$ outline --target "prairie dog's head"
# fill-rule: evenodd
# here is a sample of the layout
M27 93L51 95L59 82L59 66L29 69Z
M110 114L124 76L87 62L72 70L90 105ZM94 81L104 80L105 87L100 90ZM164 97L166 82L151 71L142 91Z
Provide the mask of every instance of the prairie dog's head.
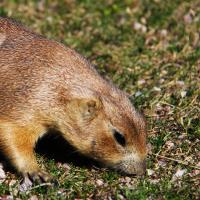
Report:
M110 167L127 174L144 174L145 170L146 146L146 129L144 119L134 109L128 99L129 98L123 96L123 97L117 100L103 99L99 98L87 99L77 99L68 104L67 108L71 127L69 128L73 133L68 139L70 138L72 144L83 153L97 160Z

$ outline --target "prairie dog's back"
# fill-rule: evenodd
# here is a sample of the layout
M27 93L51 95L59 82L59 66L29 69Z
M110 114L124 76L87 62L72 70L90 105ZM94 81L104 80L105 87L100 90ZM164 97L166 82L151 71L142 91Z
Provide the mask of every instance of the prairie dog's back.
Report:
M2 55L0 58L1 66L5 63L11 69L13 65L15 69L20 69L20 73L25 73L27 74L26 67L31 68L36 72L38 69L41 74L43 69L51 68L52 71L58 69L57 73L65 72L66 78L70 79L72 75L77 84L82 78L86 82L91 78L95 81L102 82L102 80L87 60L73 50L55 41L47 39L40 35L33 32L19 24L10 20L0 17L0 36L1 40L0 51ZM88 76L88 74L92 74L92 76Z
M77 91L84 87L94 87L98 85L102 82L95 70L91 67L87 61L73 50L70 49L55 41L49 40L42 36L31 31L19 24L5 18L0 18L0 78L0 115L12 107L11 105L20 104L24 106L24 102L31 101L34 95L38 97L37 93L46 94L46 100L53 98L47 95L48 91L50 93L51 88L59 88L63 87L70 93L71 88L77 89ZM93 81L97 83L92 85Z

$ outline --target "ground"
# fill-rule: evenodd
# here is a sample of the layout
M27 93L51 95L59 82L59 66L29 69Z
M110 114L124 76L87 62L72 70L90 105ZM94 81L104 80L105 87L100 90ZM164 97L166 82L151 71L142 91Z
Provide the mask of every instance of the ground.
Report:
M108 0L104 1L72 0L49 1L2 0L0 4L0 15L15 18L28 26L33 30L67 45L75 49L90 60L100 73L105 77L112 80L120 88L130 94L132 103L145 114L148 125L148 141L149 152L147 166L147 174L143 177L126 177L103 168L80 166L70 162L64 164L38 155L38 159L42 167L46 167L58 181L60 185L54 186L38 185L25 192L19 190L20 177L9 171L5 173L0 165L0 199L67 199L180 199L199 199L200 193L200 179L199 175L200 169L200 59L200 0L133 0Z

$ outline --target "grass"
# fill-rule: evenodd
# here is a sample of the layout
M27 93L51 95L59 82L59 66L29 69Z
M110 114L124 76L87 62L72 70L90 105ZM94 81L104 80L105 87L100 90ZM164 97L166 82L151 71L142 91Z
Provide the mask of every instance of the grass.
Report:
M198 199L200 195L199 184L200 156L199 152L200 132L200 38L199 32L200 24L200 4L198 0L168 0L164 1L158 0L150 0L134 1L128 0L122 1L118 0L96 1L82 0L38 1L12 0L6 1L2 0L0 4L0 15L12 17L22 22L34 30L52 39L56 39L73 48L88 58L103 76L112 80L120 88L132 95L131 100L136 107L144 112L148 122L148 139L151 149L148 156L147 175L143 178L125 177L102 168L90 168L82 166L78 166L73 163L63 164L39 156L39 160L42 166L45 166L58 181L59 185L54 187L36 186L27 192L19 192L19 177L9 172L0 185L0 198L6 198L11 197L23 199L33 198L44 199L161 199ZM181 176L179 172L184 172Z

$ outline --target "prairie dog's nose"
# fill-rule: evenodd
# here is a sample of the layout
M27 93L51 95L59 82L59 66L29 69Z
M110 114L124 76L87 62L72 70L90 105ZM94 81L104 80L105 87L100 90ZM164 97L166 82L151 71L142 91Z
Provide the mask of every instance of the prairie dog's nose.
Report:
M144 160L140 162L137 162L135 166L137 176L138 175L144 175L146 171L146 160Z

